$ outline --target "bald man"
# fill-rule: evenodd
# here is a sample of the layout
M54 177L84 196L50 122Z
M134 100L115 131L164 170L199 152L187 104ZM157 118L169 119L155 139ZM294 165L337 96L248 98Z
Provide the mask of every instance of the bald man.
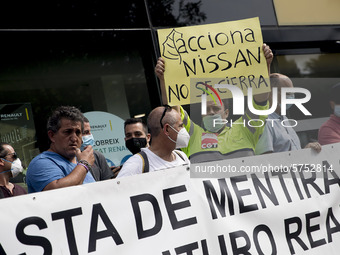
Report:
M152 139L151 145L147 148L142 148L140 153L138 153L128 159L123 166L117 177L128 176L142 173L149 172L185 165L190 165L190 162L187 156L181 151L175 149L186 147L188 144L190 137L183 125L180 114L169 106L161 106L163 107L158 107L151 111L148 117L147 123Z
M263 132L256 146L255 151L256 155L276 152L291 151L297 150L301 149L300 141L294 129L287 124L286 123L284 127L281 123L283 121L288 122L287 116L281 115L281 88L290 88L294 87L292 82L290 78L282 74L274 73L270 74L270 78L271 86L278 88L278 103L276 109L273 113L268 115L268 119ZM307 144L304 148L311 148L319 152L321 149L321 145L317 142L313 142ZM294 94L287 93L287 99L290 98L290 99L294 98ZM270 107L272 104L272 96L270 96L269 101ZM287 110L288 110L291 105L287 105Z

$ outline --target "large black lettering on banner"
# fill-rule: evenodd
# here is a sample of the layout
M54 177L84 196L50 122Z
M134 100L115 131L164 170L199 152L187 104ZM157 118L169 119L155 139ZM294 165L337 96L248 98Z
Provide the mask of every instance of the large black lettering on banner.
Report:
M88 251L89 253L97 250L96 249L97 240L102 239L108 237L112 237L112 238L115 242L118 245L123 244L123 241L121 237L116 229L110 220L104 209L100 203L93 205L93 209L92 214L90 231L89 244ZM98 231L97 230L99 217L100 217L106 228L106 230Z
M329 208L327 213L326 218L325 226L327 234L327 238L314 239L312 233L320 231L320 225L315 223L311 223L315 221L315 219L320 217L320 212L316 211L305 214L305 220L303 221L298 217L294 217L284 220L285 230L285 234L288 246L291 254L296 254L296 249L306 251L313 248L324 245L333 241L332 235L336 233L340 232L340 225L339 220L337 220L333 212L333 208ZM302 232L303 226L305 223L305 229L307 236L307 241L306 236ZM290 230L294 228L296 230Z
M80 215L82 215L82 210L79 206L79 208L69 209L71 210L62 211L54 213L52 213L52 219L53 221L57 220L64 219L65 226L67 237L70 253L72 255L78 255L77 245L76 243L73 225L72 217Z
M228 247L231 252L230 254L235 255L251 255L255 253L251 253L251 249L254 243L256 254L262 255L269 254L275 255L279 253L278 252L276 244L273 233L267 225L261 224L254 228L252 236L248 233L243 230L239 230L229 233L230 244L230 248L227 246L226 241L227 235L221 235L217 236L220 253L217 254L224 255L228 255ZM204 239L199 242L190 243L174 248L174 254L169 250L163 251L161 255L176 255L185 254L189 255L198 254L206 255L213 254L210 249L216 249L216 243L209 246L208 240L210 239L211 242L211 235L208 239ZM271 253L267 253L268 249L271 248ZM268 239L265 243L261 242L266 239ZM192 252L198 249L197 253ZM270 244L269 248L268 242Z
M160 206L157 200L157 198L150 194L140 194L142 195L137 195L130 198L135 218L137 230L138 239L149 237L157 234L161 230L163 222L163 218L161 212ZM191 205L189 200L185 200L180 202L174 203L172 202L170 197L183 192L187 191L185 184L180 186L174 187L163 190L163 194L164 202L168 215L171 225L173 229L177 229L185 227L197 223L196 217L192 217L185 219L179 220L176 216L175 211L190 207ZM142 218L142 213L140 207L140 203L149 203L152 207L153 211L153 215L155 219L155 225L148 229L144 229Z
M35 246L40 246L42 247L44 251L43 255L48 255L52 254L52 246L48 239L38 236L32 236L25 234L24 230L27 226L32 225L36 225L39 229L39 230L48 228L46 223L42 218L38 217L29 217L24 219L19 222L16 228L16 235L18 240L23 244ZM23 253L22 255L26 254L27 253Z
M134 196L130 198L133 210L135 216L135 220L137 229L137 233L138 239L142 239L156 234L161 230L162 226L162 218L160 208L156 198L153 195L149 194L143 194L135 196ZM139 205L139 204L143 202L148 202L152 205L155 219L155 224L152 228L148 229L143 229L142 214Z
M171 224L173 229L177 229L191 225L196 224L198 220L194 217L193 217L179 221L176 216L175 211L181 209L188 207L192 206L191 205L189 200L182 201L174 204L171 200L170 196L175 194L187 191L185 186L183 185L177 187L171 188L164 190L163 194L164 196L164 200L169 217Z

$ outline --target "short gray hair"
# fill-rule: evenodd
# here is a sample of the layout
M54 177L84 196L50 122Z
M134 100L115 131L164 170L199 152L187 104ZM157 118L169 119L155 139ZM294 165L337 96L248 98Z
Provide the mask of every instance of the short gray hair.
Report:
M49 118L47 122L47 131L51 130L55 133L60 129L61 125L61 119L68 119L72 121L79 122L81 123L81 128L83 132L84 126L84 120L83 122L84 117L81 111L77 108L73 106L60 106L54 110L52 114Z

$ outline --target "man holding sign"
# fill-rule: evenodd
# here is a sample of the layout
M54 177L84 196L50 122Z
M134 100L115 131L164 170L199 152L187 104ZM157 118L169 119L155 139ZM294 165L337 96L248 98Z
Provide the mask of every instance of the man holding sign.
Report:
M182 100L188 93L197 93L191 89L185 94L184 86L189 83L192 78L204 81L229 76L224 81L241 89L245 95L249 86L254 90L253 105L256 110L264 110L268 109L269 86L265 80L268 76L273 56L272 52L266 44L262 44L262 40L259 36L261 33L259 24L252 27L252 23L257 21L252 19L228 26L227 32L222 32L228 22L219 24L213 24L212 28L217 30L215 37L211 36L214 32L208 28L190 27L189 31L178 28L174 29L165 39L161 36L169 31L160 31L159 35L162 57L158 60L155 71L161 83L163 101L177 105L191 103L198 103L194 100L200 96L191 96L192 101ZM182 149L190 158L191 163L194 163L254 155L254 150L259 137L263 131L266 116L258 116L247 110L245 114L230 126L225 124L229 113L228 107L220 99L220 105L212 101L207 101L206 113L202 115L204 129L193 122L182 107L175 107L181 114L185 127L191 136L188 147ZM214 69L207 72L207 68L202 68L200 74L197 63L201 63L201 67L207 67L202 59L206 59L210 64L216 55L223 62L228 54L234 57L234 61L227 61L227 67L222 68L217 62ZM194 65L190 67L188 57L190 50L200 57L202 61L193 61ZM236 34L241 38L239 48L236 47ZM173 84L182 84L178 90L177 97ZM168 49L177 49L177 55L172 52ZM206 86L214 90L213 86L200 82ZM186 33L194 33L197 29L197 35L193 34L186 36ZM175 47L170 48L170 38ZM178 67L174 67L175 58L178 63ZM212 51L205 56L209 47ZM215 122L216 118L223 121L219 123ZM186 79L182 80L183 72ZM249 34L242 35L242 31ZM244 64L245 68L238 68ZM169 72L173 77L168 77ZM251 60L255 56L256 61ZM178 77L178 82L174 81Z

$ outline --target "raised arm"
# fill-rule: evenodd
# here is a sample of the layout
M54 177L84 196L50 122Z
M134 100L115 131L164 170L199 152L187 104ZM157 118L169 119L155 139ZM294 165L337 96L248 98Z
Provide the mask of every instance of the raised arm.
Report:
M162 100L163 104L167 104L168 102L166 94L165 81L164 77L165 67L165 63L163 59L164 58L159 57L157 61L157 63L155 67L155 72L158 78L159 78L161 90Z
M264 56L265 56L267 64L268 72L269 76L270 74L270 69L273 58L273 54L272 51L269 46L264 43L262 47L263 47Z
M164 58L159 57L157 63L155 67L155 72L160 81L162 100L163 104L168 104L168 100L166 95L166 91L164 75L165 69L165 63L163 59ZM174 106L171 108L173 108L180 113L180 107L178 106Z
M264 55L266 59L268 71L268 75L270 75L270 68L273 58L273 54L269 46L265 44L262 45L263 49ZM254 95L254 100L259 103L261 103L267 101L269 97L269 93L271 92L267 92L265 93Z

